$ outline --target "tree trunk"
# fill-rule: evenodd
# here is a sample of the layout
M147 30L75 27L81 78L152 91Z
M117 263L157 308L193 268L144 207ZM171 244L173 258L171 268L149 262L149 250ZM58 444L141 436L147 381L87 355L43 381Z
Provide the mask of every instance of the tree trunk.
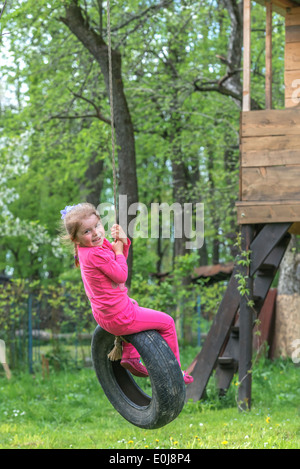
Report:
M237 96L241 97L242 94L241 75L238 71L241 67L243 36L243 2L238 2L235 0L224 0L224 4L229 14L231 25L231 33L229 39L227 55L227 73L228 79L221 84L228 91L232 93L232 96ZM241 106L241 100L237 100L237 104Z
M297 237L294 235L292 235L291 240L288 247L286 252L281 262L280 268L280 272L278 286L278 295L291 295L296 294L300 295L300 254L297 250Z
M138 202L138 189L136 171L136 161L134 135L133 126L124 90L121 69L121 54L117 51L112 49L112 70L113 106L116 140L116 145L118 148L118 163L119 175L118 194L127 196L127 214L128 208L131 204ZM109 96L109 77L108 54L108 47L102 37L93 30L87 19L83 15L82 10L78 5L76 0L75 0L65 7L65 17L59 18L79 40L95 59L98 63L103 75L108 96ZM132 268L132 248L128 260L128 265L129 271L128 280L128 284L130 284ZM128 225L133 217L128 216Z
M101 201L101 196L103 185L103 174L104 160L96 161L97 153L94 151L90 160L87 168L85 172L85 181L81 185L80 189L87 202L92 204L97 207Z
M280 271L276 304L275 339L275 346L274 355L277 356L291 357L297 344L299 344L300 332L300 317L299 313L300 305L300 254L297 250L299 241L295 235L293 235L280 266Z

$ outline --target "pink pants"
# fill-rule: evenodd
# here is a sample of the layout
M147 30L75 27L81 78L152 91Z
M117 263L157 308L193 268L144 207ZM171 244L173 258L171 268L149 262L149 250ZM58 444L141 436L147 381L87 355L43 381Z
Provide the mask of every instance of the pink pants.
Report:
M146 308L141 307L134 301L130 312L122 313L119 314L115 317L110 319L102 317L99 323L102 328L117 336L130 334L152 329L158 331L167 343L173 352L180 366L180 357L176 330L173 318L165 313ZM123 343L123 358L139 358L140 356L137 350L130 343Z

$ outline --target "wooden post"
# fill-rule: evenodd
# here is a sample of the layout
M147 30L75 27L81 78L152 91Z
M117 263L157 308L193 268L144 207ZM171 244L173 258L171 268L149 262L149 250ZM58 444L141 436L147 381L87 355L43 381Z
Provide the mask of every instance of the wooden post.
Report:
M29 373L33 373L33 344L32 325L32 295L30 292L28 299L28 351L29 369Z
M249 300L253 300L253 277L250 277L250 266L246 266L240 265L240 271L246 280L246 286L249 291L248 295L242 295L240 303L240 320L239 333L239 384L238 402L240 410L250 410L251 406L251 387L252 381L251 377L252 365L252 340L253 318L253 312L252 307L248 305ZM254 225L243 225L241 229L242 231L242 238L241 243L242 251L249 251L250 245L254 235Z
M251 107L250 86L251 64L251 0L244 0L243 26L243 43L244 47L243 62L243 96L242 111L250 111Z
M266 109L272 109L272 1L268 0L266 2L266 51L265 64L266 68L265 87L265 105Z
M42 376L44 380L45 376L49 377L49 361L42 353Z
M6 349L4 340L0 340L0 363L2 363L4 369L6 374L7 379L10 379L11 377L11 373L8 365L6 362Z

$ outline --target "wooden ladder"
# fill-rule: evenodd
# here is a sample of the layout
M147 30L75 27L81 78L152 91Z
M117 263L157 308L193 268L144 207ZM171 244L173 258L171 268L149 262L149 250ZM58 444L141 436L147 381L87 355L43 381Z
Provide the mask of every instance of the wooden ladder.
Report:
M233 272L213 323L201 350L187 370L194 378L194 382L187 387L186 398L196 401L204 397L208 381L214 369L216 369L216 379L219 392L222 396L228 388L234 375L241 366L247 369L248 364L243 363L244 357L252 353L252 333L255 317L251 317L251 331L245 332L249 339L245 341L245 333L241 339L241 322L243 321L244 310L247 309L238 290L238 282L235 276L239 273L248 274L243 267L235 265ZM254 309L258 317L284 254L290 241L291 234L287 233L292 223L275 223L256 226L252 225L242 225L242 236L247 249L250 249L250 267L248 272L250 280L253 284L251 296L254 302ZM246 351L250 346L250 352ZM253 310L249 313L253 315ZM247 393L249 394L249 384ZM251 340L251 344L247 343Z

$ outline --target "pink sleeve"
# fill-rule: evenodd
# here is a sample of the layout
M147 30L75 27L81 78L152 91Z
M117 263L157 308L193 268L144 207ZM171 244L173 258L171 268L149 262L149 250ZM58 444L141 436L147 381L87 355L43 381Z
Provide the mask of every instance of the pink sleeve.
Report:
M126 260L128 257L129 250L131 243L131 242L129 238L127 238L127 245L124 244L123 247L123 254L125 257ZM113 251L111 243L105 238L105 240L106 246L107 246Z
M127 280L128 272L128 268L125 256L123 255L118 255L113 258L107 253L103 250L93 250L89 256L89 259L92 264L115 283L123 283Z
M127 238L127 245L124 245L123 248L123 254L127 260L128 257L128 254L131 243L132 242L128 239L130 238Z

